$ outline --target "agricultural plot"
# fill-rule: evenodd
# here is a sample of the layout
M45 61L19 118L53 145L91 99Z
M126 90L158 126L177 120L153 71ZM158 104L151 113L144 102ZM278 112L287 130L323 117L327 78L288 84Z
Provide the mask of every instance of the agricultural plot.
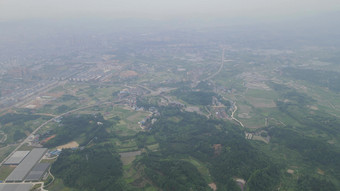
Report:
M205 180L206 182L211 183L213 182L211 175L208 168L201 162L191 157L185 159L181 159L188 162L189 162L194 165L201 174Z
M273 100L261 98L247 98L247 100L250 104L256 108L272 108L276 107L276 105Z
M132 152L126 152L120 153L120 156L124 166L125 165L131 164L131 162L135 160L136 156L141 155L141 151L134 151Z
M9 165L4 165L0 167L0 180L3 181L6 179L9 174L11 174L11 173L15 168L15 166Z
M171 32L169 37L165 31L157 37L157 30L150 34L133 36L128 33L122 35L123 42L117 39L103 53L99 48L92 52L83 52L60 66L58 71L65 70L70 75L90 77L94 80L87 81L76 77L69 79L58 78L58 87L39 93L36 97L19 104L20 107L7 112L16 115L10 121L5 120L14 116L1 115L0 124L0 158L8 155L14 148L15 143L19 143L41 124L50 118L78 108L82 108L52 121L39 130L29 143L23 145L20 149L29 149L43 145L53 149L63 149L59 156L42 160L52 164L51 172L56 178L47 189L64 191L79 190L237 190L293 190L310 190L308 186L312 185L327 190L336 190L340 187L339 178L339 128L340 104L339 93L334 92L335 71L339 71L337 50L333 52L336 58L333 62L325 60L321 48L300 46L314 51L299 50L290 44L287 50L273 47L276 42L255 41L242 38L242 43L238 40L224 38L229 35L237 37L236 31L221 31L217 33L212 30L200 29L198 33L206 35L201 36L183 32ZM332 68L326 81L308 77L310 72L323 74L326 68ZM14 171L11 166L0 167L0 179ZM292 67L293 77L284 73L288 67ZM256 43L265 43L263 48L252 46ZM301 68L310 68L301 75ZM81 64L85 59L94 63ZM83 61L73 63L77 58ZM51 175L46 182L52 181ZM192 35L192 41L187 35ZM221 56L224 60L221 66Z
M110 112L109 116L118 116L120 120L118 124L114 127L113 127L112 131L116 132L119 135L124 136L128 135L132 135L142 130L138 122L142 121L142 120L150 114L149 112L139 111L135 111L125 106L114 106Z

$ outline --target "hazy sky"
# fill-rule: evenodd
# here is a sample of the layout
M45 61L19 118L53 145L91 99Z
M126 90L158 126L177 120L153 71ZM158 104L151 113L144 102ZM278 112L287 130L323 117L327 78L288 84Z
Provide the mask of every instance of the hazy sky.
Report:
M189 18L203 17L208 18L247 18L270 19L301 16L316 14L331 11L340 11L340 0L0 0L0 21L17 20L42 18L46 19L73 18L95 18L99 17L110 18L144 18L159 19L180 18L184 17Z

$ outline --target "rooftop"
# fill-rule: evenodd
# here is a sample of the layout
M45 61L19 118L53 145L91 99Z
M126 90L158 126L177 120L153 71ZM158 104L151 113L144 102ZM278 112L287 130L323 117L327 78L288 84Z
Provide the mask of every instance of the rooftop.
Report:
M28 154L31 151L16 151L8 160L4 162L4 165L16 165L20 163Z
M28 173L29 173L36 163L40 160L47 150L46 148L34 148L24 159L12 172L6 179L6 181L23 181Z

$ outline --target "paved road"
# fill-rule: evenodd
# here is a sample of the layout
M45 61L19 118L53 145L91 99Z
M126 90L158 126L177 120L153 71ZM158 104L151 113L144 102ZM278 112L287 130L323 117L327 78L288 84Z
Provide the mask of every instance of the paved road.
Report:
M234 108L235 108L233 112L232 113L231 118L237 122L243 127L244 127L243 123L234 117L234 113L237 111L237 107L235 102L234 104Z
M29 139L32 135L36 134L37 130L38 131L44 126L54 120L65 115L81 110L100 105L106 105L104 104L115 103L113 102L105 102L103 103L95 104L87 106L86 106L69 111L54 117L47 121L42 124L37 128L22 142L11 152L11 154L6 157L0 164L0 166L15 152L21 147L25 144L28 143Z
M10 97L0 101L0 105L7 102L9 100L14 98L15 99L20 99L22 100L16 103L13 103L9 106L8 106L1 108L0 107L0 112L6 111L14 106L16 107L20 107L28 103L29 103L29 101L33 100L35 96L40 95L44 92L46 92L54 88L59 84L65 83L65 81L56 81L49 84L48 84L41 88L23 96L21 96L20 92L15 94Z
M220 68L219 68L217 72L208 77L203 80L204 81L208 80L214 77L221 72L222 69L224 65L224 57L225 49L223 49L222 55Z

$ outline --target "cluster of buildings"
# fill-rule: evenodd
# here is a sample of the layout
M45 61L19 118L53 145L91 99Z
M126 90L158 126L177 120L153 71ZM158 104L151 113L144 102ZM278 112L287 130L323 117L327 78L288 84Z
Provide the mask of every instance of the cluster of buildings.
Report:
M154 107L150 107L148 111L150 112L150 115L146 116L142 121L138 122L141 128L144 129L149 128L147 127L151 124L154 124L157 120L157 118L156 117L160 115L160 114L156 108Z
M121 103L126 104L133 109L137 111L142 111L145 109L137 106L137 97L141 96L145 94L145 90L143 88L137 87L132 87L134 88L125 89L121 90L118 94L118 99L122 101Z
M219 101L218 98L214 97L213 97L212 101L212 105L211 109L214 113L217 118L222 119L230 119L229 114L228 116L228 112L230 112L235 108L226 106Z

